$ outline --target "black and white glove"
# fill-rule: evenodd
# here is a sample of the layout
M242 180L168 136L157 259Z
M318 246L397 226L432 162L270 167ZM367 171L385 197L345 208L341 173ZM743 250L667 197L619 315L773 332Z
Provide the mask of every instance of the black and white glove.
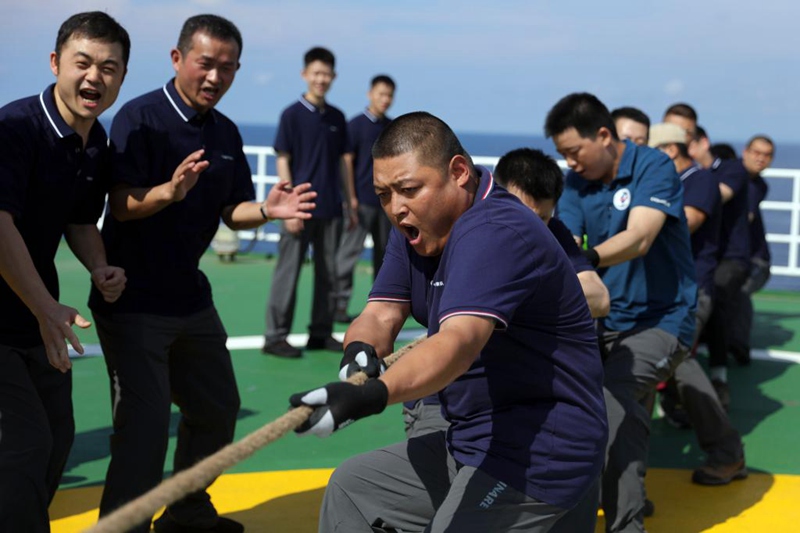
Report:
M386 366L382 359L378 357L375 349L372 345L358 341L353 341L348 344L344 351L344 355L341 361L340 366L339 379L344 382L352 375L358 372L363 372L370 378L376 378L383 374L386 370Z
M382 413L388 402L388 389L382 381L375 379L371 379L361 386L343 382L334 382L320 388L305 392L293 394L289 400L293 407L304 405L315 408L310 418L294 431L300 435L314 434L320 437L325 437L359 419L370 415Z

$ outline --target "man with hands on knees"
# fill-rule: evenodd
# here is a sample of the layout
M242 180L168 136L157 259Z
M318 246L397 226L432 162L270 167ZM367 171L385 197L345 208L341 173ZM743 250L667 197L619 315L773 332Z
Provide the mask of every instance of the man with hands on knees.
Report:
M451 430L431 433L347 460L332 474L321 509L320 531L426 530L497 531L519 528L529 531L594 531L600 475L607 434L602 391L602 366L590 314L577 277L565 254L538 216L495 183L489 170L475 166L450 128L436 117L420 112L401 116L385 129L373 148L375 190L394 226L383 264L362 314L350 325L345 337L345 373L362 366L376 377L381 369L378 359L388 355L406 318L426 319L429 336L378 377L361 386L338 382L291 397L290 404L316 407L311 419L297 431L325 436L359 418L383 411L387 405L420 398L437 392Z
M104 12L90 12L73 15L60 26L49 64L57 80L39 94L12 102L0 109L0 531L49 532L48 506L57 489L74 437L70 360L65 337L79 354L84 351L71 325L86 328L91 324L73 308L61 303L55 257L63 234L72 252L91 273L91 280L101 298L110 303L118 299L126 284L124 269L109 265L96 224L103 210L109 178L107 136L97 117L115 102L126 74L131 41L125 29Z

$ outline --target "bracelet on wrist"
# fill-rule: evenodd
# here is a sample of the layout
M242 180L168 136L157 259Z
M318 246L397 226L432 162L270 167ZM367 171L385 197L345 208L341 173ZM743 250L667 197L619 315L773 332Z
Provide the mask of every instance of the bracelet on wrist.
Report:
M269 215L264 203L263 202L260 206L260 212L262 216L265 221L269 221L270 220Z

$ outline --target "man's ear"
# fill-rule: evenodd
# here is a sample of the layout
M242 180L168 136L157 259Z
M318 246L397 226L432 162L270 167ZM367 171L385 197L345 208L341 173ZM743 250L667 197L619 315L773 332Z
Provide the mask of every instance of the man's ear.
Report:
M614 141L613 136L611 132L608 128L603 126L597 131L596 139L600 140L604 147L608 146Z
M459 186L465 186L469 181L471 174L470 170L471 166L469 162L465 156L459 154L452 157L449 164L448 170L451 178L456 180Z

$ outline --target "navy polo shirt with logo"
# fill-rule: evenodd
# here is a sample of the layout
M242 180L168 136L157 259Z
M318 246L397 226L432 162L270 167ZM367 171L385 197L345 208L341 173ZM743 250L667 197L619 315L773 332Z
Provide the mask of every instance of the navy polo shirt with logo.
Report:
M148 188L170 181L176 168L191 152L205 148L203 159L210 161L210 166L200 174L197 183L180 202L173 203L149 217L123 222L107 215L102 232L109 263L123 267L127 277L126 289L114 305L106 303L96 289L90 295L90 307L98 313L129 312L182 316L200 311L212 305L211 290L207 278L199 269L199 260L208 247L218 228L223 208L255 199L250 169L243 151L242 139L234 123L214 109L201 116L183 102L171 80L163 87L134 99L123 106L113 120L110 137L113 159L113 184L118 185Z
M102 213L109 178L107 136L100 122L95 122L90 131L85 148L80 136L66 124L56 108L52 84L40 94L12 102L0 109L0 209L11 214L39 275L50 294L58 301L59 285L54 259L67 224L95 224ZM37 319L0 276L0 344L24 348L42 344Z
M691 346L694 329L694 314L696 306L696 286L689 234L683 207L683 189L673 163L666 154L652 148L636 145L626 139L625 148L615 177L608 185L599 180L587 180L573 171L568 172L564 192L558 204L559 216L575 236L587 235L588 245L594 247L626 229L630 208L645 206L664 212L668 217L646 255L598 271L610 294L611 308L608 316L599 320L606 329L614 331L627 331L637 328L659 328L675 336L686 346Z
M439 393L443 414L450 424L447 437L449 448L457 462L475 467L525 493L548 504L571 508L597 479L602 466L607 436L606 412L602 390L602 366L593 324L581 287L568 258L542 220L493 180L488 170L480 168L480 185L473 205L456 221L436 268L431 258L420 258L396 230L390 240L384 262L368 300L411 304L412 314L426 314L429 335L435 335L444 321L458 315L482 316L495 321L496 329L469 370Z
M348 131L354 159L354 172L356 195L360 204L376 207L380 207L380 202L374 191L373 178L373 162L371 153L373 145L382 131L392 120L386 117L379 118L371 114L368 109L351 120L348 125Z
M342 217L341 172L341 155L350 152L347 131L347 124L343 113L337 108L327 103L324 108L318 108L301 96L299 101L285 109L281 116L274 146L275 151L290 153L290 167L293 184L310 182L318 194L315 200L317 206L311 213L315 219L330 219Z
M722 218L722 200L717 180L710 171L695 164L686 170L679 176L684 188L684 205L693 207L706 214L706 220L691 236L692 253L694 258L696 279L698 289L703 289L706 294L713 296L714 292L714 275L718 262L719 240Z
M744 265L749 265L750 255L750 231L748 217L748 190L749 178L746 170L740 160L726 160L716 159L710 169L720 184L725 184L732 189L734 196L722 206L722 224L720 238L720 249L721 259L737 261Z
M751 219L750 226L750 254L751 258L757 258L770 263L771 257L760 207L760 203L766 198L768 191L768 186L762 175L758 174L750 178L748 195L749 211Z

